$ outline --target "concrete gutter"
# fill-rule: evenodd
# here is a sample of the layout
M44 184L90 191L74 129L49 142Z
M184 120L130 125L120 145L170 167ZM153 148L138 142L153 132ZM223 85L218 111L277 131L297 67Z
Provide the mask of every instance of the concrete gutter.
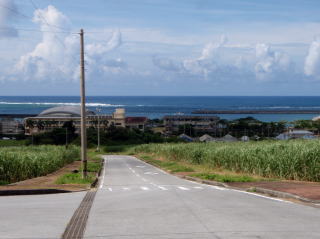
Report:
M0 196L8 196L25 195L31 195L48 194L64 193L68 193L73 191L71 191L58 189L22 189L18 190L19 189L15 190L0 190Z
M104 160L101 161L101 167L99 171L98 171L96 175L96 179L94 181L91 185L91 188L97 188L98 184L99 185L102 178L102 172L105 165L105 161L103 157L100 157Z

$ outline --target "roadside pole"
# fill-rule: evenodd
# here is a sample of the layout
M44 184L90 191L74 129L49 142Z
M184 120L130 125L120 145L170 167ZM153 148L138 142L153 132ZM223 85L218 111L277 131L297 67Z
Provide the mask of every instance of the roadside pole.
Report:
M84 33L82 28L80 31L80 47L81 51L80 56L80 80L81 106L81 159L83 168L82 173L82 177L85 178L87 177L87 148L86 127L86 117L85 96L85 78L84 57L84 38L83 40Z
M99 152L100 152L100 114L101 110L100 108L96 108L98 121L97 134L98 143L97 141L97 147L96 151Z

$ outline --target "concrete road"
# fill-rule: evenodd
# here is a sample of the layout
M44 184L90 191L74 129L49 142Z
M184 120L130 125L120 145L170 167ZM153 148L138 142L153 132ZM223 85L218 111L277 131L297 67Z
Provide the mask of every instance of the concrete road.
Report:
M90 213L84 238L109 238L118 239L133 238L137 239L168 238L267 238L286 238L290 239L301 238L320 238L320 210L314 208L248 193L212 186L199 184L183 180L168 174L133 157L125 156L107 156L103 183L97 194Z
M80 192L78 193L70 193L41 195L19 196L8 196L0 197L0 238L13 239L13 238L18 239L43 239L52 238L56 239L60 238L73 214L79 205L86 192Z

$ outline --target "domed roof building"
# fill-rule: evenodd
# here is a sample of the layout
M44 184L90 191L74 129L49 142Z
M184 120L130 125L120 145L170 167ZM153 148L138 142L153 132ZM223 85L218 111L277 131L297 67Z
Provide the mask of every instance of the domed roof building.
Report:
M25 135L31 135L50 131L56 128L63 128L68 121L68 123L72 122L76 130L76 134L80 132L81 112L80 106L59 106L50 108L43 111L35 117L30 117L25 119ZM136 128L144 131L147 121L147 117L125 117L125 109L116 109L112 115L106 115L96 114L92 111L87 109L86 112L86 128L92 127L97 128L95 127L105 128L113 124L116 127Z
M55 107L47 109L41 112L38 116L39 117L81 117L81 110L80 106L57 106L59 107ZM95 115L95 113L94 112L87 109L86 112L87 115Z

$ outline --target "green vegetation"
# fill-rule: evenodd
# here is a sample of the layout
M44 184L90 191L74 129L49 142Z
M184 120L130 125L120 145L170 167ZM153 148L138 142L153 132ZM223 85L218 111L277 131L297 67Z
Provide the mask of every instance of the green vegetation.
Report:
M136 145L109 145L111 146L106 146L104 147L104 151L107 153L124 153L130 151L131 148L135 146Z
M72 146L66 149L64 146L25 146L23 147L12 147L0 148L0 182L6 182L10 183L19 181L31 178L45 175L55 171L67 164L79 159L80 152L78 147Z
M99 171L101 168L101 161L99 162L92 162L88 161L87 164L87 172L99 172ZM81 166L79 171L82 172L83 167Z
M82 176L81 172L77 172L79 173L71 173L65 174L58 178L56 181L57 184L89 184L93 182L95 178L95 176L89 173L87 178L82 178Z
M192 174L189 176L196 177L207 180L211 180L221 182L253 182L258 181L258 180L252 177L245 175L223 175L217 174L203 173L200 173L196 174Z
M0 147L16 146L22 146L26 145L26 142L28 141L24 140L0 140Z
M252 142L220 143L216 142L212 143L166 144L150 144L137 146L131 149L131 153L143 153L152 154L156 156L161 156L173 162L183 162L195 165L205 165L214 169L223 169L238 173L242 173L252 175L257 175L270 178L277 178L293 180L320 181L320 140L293 140L291 141L270 141Z
M227 134L230 134L234 136L239 138L245 135L251 137L256 135L262 138L267 138L274 137L281 133L285 130L286 126L286 122L263 122L256 119L252 117L247 117L245 118L241 118L233 120L220 119L217 123L219 127L215 130L213 132L199 131L193 126L189 124L180 125L178 131L174 133L178 135L184 133L192 137L201 136L205 133L207 133L214 137L221 137Z
M304 120L297 120L293 122L294 128L301 129L307 129L320 132L320 121Z
M179 164L175 162L169 161L154 160L151 156L147 155L142 155L140 158L146 162L151 164L169 171L173 173L178 172L194 172L194 170L193 168L184 166Z
M99 171L100 171L102 167L102 163L101 152L97 152L92 149L88 151L88 158L87 167L88 177L84 179L83 177L82 179L82 171L83 169L82 164L79 169L74 172L65 174L59 177L56 181L57 184L91 184L96 180L96 176Z

